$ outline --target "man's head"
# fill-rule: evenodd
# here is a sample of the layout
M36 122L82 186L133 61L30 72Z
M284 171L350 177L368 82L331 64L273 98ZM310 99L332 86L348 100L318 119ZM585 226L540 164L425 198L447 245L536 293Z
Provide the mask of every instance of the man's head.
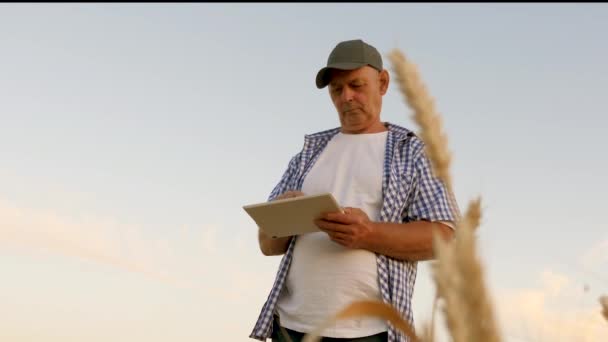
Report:
M330 96L338 112L343 133L372 133L386 130L380 119L380 115L382 103L382 96L387 92L389 81L389 74L383 67L381 55L374 47L360 40L350 40L339 43L330 54L326 66L317 73L316 84L319 89L329 85Z

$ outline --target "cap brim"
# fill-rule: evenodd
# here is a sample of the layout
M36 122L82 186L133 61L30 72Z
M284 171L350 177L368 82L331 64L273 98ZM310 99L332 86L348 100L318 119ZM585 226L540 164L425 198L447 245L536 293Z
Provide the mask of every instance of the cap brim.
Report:
M357 69L368 64L363 63L355 63L349 62L351 63L337 63L329 65L319 70L316 77L316 84L317 88L321 89L328 85L330 80L329 79L329 72L331 69L346 70L352 70Z

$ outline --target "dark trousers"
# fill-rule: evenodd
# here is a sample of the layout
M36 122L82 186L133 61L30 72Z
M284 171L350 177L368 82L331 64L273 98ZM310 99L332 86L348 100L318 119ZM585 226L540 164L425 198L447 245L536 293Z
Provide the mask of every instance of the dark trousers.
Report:
M278 319L277 320L276 315L273 322L272 342L301 342L305 334L300 332L294 331L280 326ZM388 332L384 332L378 334L364 337L356 338L335 338L325 337L321 338L321 342L388 342ZM284 336L288 334L288 337Z

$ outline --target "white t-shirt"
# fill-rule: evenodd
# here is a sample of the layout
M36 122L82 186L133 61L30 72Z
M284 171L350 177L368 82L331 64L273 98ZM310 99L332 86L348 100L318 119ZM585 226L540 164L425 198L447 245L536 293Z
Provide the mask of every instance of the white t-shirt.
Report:
M318 327L353 301L365 299L382 300L378 285L376 257L375 253L361 249L350 249L332 241L324 231L300 235L296 240L293 257L284 288L278 301L277 307L282 326L294 330L307 333ZM302 191L308 195L331 192L341 207L352 207L362 209L372 221L378 221L382 203L382 179L385 147L388 131L370 134L347 134L339 133L332 138L304 180ZM370 318L340 320L321 334L326 337L351 338L373 335L388 330L386 323L380 319Z

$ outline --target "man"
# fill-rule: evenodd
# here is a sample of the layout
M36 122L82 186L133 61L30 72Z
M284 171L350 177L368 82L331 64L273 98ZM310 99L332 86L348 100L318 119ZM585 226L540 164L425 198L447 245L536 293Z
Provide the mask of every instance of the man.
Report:
M411 302L417 269L417 261L433 259L432 232L437 228L447 239L453 234L454 222L459 216L457 204L446 186L432 173L429 161L423 150L423 142L408 130L380 119L382 100L389 86L389 73L384 69L381 56L374 47L360 40L339 42L330 54L326 66L317 73L316 84L319 89L329 86L329 95L338 113L340 127L306 136L303 149L292 158L285 173L270 195L269 200L331 192L343 208L343 212L328 213L316 222L321 232L274 239L259 231L259 245L264 255L284 255L272 289L250 337L261 340L271 337L273 341L299 340L353 301L364 299L382 300L396 308L413 326ZM323 341L407 341L406 337L382 320L370 318L341 320L323 332Z

